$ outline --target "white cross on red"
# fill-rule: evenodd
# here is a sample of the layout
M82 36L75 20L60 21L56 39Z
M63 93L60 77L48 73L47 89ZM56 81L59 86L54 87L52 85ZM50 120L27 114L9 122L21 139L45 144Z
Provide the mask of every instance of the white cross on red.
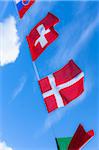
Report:
M36 46L39 42L41 46L43 48L44 48L48 42L46 38L45 37L46 34L50 32L50 29L45 30L45 28L43 24L39 26L38 25L37 30L40 36L36 41L34 45Z
M79 74L71 80L67 82L60 85L56 86L55 79L53 75L49 75L48 77L51 88L52 89L48 91L44 93L43 92L43 97L46 98L54 94L57 104L58 107L63 107L64 106L62 98L59 92L59 91L72 85L79 81L83 76L84 78L84 73L82 72Z

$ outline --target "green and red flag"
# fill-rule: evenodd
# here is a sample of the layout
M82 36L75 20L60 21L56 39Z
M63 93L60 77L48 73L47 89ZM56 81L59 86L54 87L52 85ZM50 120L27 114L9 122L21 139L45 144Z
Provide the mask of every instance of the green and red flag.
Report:
M76 132L75 132L73 137L64 138L66 137L62 138L57 138L56 141L58 150L81 150L88 142L94 135L94 131L92 130L91 130L87 132L85 131L84 127L80 124L77 129Z

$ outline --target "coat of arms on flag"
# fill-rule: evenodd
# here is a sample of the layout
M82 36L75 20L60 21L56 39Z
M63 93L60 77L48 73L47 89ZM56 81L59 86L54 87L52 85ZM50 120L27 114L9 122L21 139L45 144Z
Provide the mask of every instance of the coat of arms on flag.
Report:
M80 124L77 129L73 137L56 138L56 141L58 150L81 150L94 135L94 131L92 130L91 130L87 132L85 131L84 127Z
M39 81L40 88L44 99L44 101L46 105L48 112L50 112L60 107L62 107L66 105L76 98L81 95L81 94L84 90L84 74L79 67L75 64L73 60L70 60L63 68L48 76L40 80Z
M29 45L30 51L32 56L32 60L36 60L39 56L45 49L48 45L49 45L58 37L58 33L55 31L54 27L59 21L59 20L56 16L51 13L48 13L46 17L42 20L31 30L30 34L26 37L27 39L27 41Z
M20 17L21 19L27 11L32 5L35 1L36 0L15 0L16 2L17 9Z

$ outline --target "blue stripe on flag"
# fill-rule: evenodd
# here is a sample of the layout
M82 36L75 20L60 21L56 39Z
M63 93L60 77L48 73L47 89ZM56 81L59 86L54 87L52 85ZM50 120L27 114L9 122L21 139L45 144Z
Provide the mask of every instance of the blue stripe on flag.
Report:
M23 4L21 0L18 4L17 2L17 7L19 12L22 8L23 7L25 6Z

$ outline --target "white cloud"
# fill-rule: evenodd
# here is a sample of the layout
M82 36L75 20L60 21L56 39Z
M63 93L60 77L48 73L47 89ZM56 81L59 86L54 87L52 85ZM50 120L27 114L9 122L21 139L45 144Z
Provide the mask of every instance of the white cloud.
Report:
M48 115L44 120L44 122L43 127L39 128L39 130L34 133L34 138L38 139L39 138L43 135L50 129L51 129L52 127L53 133L54 135L54 130L53 129L54 129L53 125L54 125L59 121L60 121L65 114L67 109L63 109L65 108L58 110L51 112L53 113L48 114Z
M79 39L76 44L75 44L73 48L75 50L70 53L70 57L74 57L75 54L75 57L77 53L80 52L80 48L81 49L83 44L88 41L88 40L91 36L94 30L98 25L99 27L99 15L97 16L96 17L93 22L92 21L89 25L81 35Z
M4 22L0 22L0 65L3 66L9 63L14 62L15 62L15 61L17 58L19 54L19 46L20 48L19 38L17 32L16 25L16 21L14 17L12 16L10 16L10 17L4 20Z
M2 141L1 143L0 141L0 150L13 150L11 147L7 146L6 142Z
M14 91L12 96L12 100L9 102L11 102L19 95L23 88L25 84L27 79L26 76L25 76L21 77L21 78L18 85Z
M58 111L56 111L54 112L47 117L44 123L44 127L45 131L46 131L52 127L53 125L54 124L61 120L64 115L65 115L66 111L66 109L62 109ZM67 107L67 106L66 105L66 107Z
M57 47L58 50L56 54L54 56L53 54L52 60L51 58L49 65L50 63L50 67L56 68L62 65L67 62L68 62L68 60L72 58L73 59L78 56L78 53L82 51L82 47L85 46L88 41L91 37L95 29L95 28L99 26L99 15L96 15L93 19L93 15L88 21L88 17L86 16L79 17L79 12L77 17L76 15L73 20L67 25L62 28L64 29L61 29L61 36L58 42ZM56 60L60 60L60 64L58 61ZM53 62L54 60L54 64L53 66ZM84 22L83 24L81 23ZM60 43L61 40L61 45Z

